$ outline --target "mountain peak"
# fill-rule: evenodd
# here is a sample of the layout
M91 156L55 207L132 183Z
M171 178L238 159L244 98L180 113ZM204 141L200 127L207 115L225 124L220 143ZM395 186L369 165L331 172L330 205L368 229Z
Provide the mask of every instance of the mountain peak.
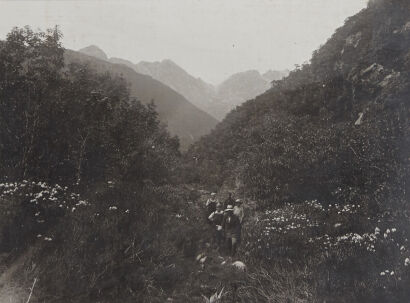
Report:
M262 80L263 82L263 78L259 72L260 71L254 70L246 70L248 71L244 71L236 73L232 75L218 86L222 87L228 83L232 83L240 81L257 81ZM246 83L241 83L244 84Z
M102 60L106 61L108 60L108 56L106 54L102 49L95 45L91 45L89 46L88 46L79 50L79 52Z
M176 63L170 59L163 59L160 64L162 67L162 68L166 69L166 68L174 70L176 72L182 73L188 76L188 73L180 66Z
M178 66L175 62L170 59L164 59L160 62L163 64Z
M259 71L255 69L250 69L252 70L248 70L240 72L237 73L232 75L233 76L250 76L248 75L256 76L260 76L260 72Z
M288 76L289 72L289 70L268 70L261 76L264 78L268 81L270 82L283 79L284 77Z

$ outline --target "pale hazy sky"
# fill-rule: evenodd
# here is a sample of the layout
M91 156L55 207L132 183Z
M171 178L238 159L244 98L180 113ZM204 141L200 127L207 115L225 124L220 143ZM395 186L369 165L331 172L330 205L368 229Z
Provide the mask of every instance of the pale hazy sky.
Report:
M366 6L367 0L115 0L54 0L8 1L0 0L0 39L4 39L7 33L14 26L30 25L33 29L43 29L59 24L64 35L63 43L66 48L77 49L93 44L97 45L105 51L109 57L120 57L134 62L145 61L156 61L168 58L174 61L190 73L212 83L217 83L233 73L250 69L256 69L263 72L269 69L292 69L294 65L302 63L310 59L312 52L327 40L337 27L341 26L346 18L356 13Z

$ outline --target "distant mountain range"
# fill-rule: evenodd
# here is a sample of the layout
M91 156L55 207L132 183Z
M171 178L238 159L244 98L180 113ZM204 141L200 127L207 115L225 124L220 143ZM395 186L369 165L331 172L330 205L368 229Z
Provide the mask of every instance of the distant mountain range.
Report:
M98 72L104 73L108 72L114 75L120 76L125 79L129 86L131 95L145 104L147 104L154 100L160 121L166 124L169 131L172 135L177 135L180 139L182 149L186 149L191 144L197 140L202 136L207 134L215 127L218 122L215 118L197 107L176 91L152 77L136 72L134 68L125 62L120 62L123 64L116 64L114 59L110 62L104 52L95 46L90 46L78 52L70 50L66 50L65 57L67 63L76 63L85 64Z
M235 74L230 77L219 85L214 86L202 80L191 75L171 60L167 59L160 62L150 62L142 61L136 64L130 61L119 58L109 58L101 49L93 45L80 50L80 52L112 63L125 65L131 68L138 73L147 75L163 83L182 95L194 105L221 121L229 111L246 101L253 98L269 89L272 81L282 79L288 75L290 71L276 71L270 70L262 75L256 70L247 71Z

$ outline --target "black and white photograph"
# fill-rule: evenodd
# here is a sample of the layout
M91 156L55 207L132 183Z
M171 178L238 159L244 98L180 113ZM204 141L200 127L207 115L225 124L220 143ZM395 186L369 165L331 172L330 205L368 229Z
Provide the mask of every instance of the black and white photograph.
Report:
M0 0L0 303L410 303L410 0Z

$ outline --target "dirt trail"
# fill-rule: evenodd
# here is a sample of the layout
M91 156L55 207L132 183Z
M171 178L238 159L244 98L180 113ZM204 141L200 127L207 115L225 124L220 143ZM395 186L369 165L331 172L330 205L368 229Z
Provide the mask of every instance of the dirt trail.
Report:
M31 257L34 248L30 248L20 256L9 266L0 274L0 303L15 303L26 302L28 296L29 290L24 287L16 281L15 277L18 273L22 271L26 260Z
M191 276L190 283L190 288L202 290L194 297L199 300L191 302L205 302L214 302L209 300L213 296L219 294L223 296L234 296L235 290L231 288L244 273L244 268L237 267L236 263L240 263L245 264L241 262L241 255L238 254L234 257L229 256L228 252L224 249L224 245L218 248L214 241L213 234L214 227L205 222L201 222L206 226L205 234L200 244L195 261L196 265ZM205 212L205 206L206 200L210 197L211 191L202 189L198 191L200 195L196 202L200 209L198 211ZM226 189L218 191L218 200L222 203L226 198L229 193L234 193L235 198L235 190Z

